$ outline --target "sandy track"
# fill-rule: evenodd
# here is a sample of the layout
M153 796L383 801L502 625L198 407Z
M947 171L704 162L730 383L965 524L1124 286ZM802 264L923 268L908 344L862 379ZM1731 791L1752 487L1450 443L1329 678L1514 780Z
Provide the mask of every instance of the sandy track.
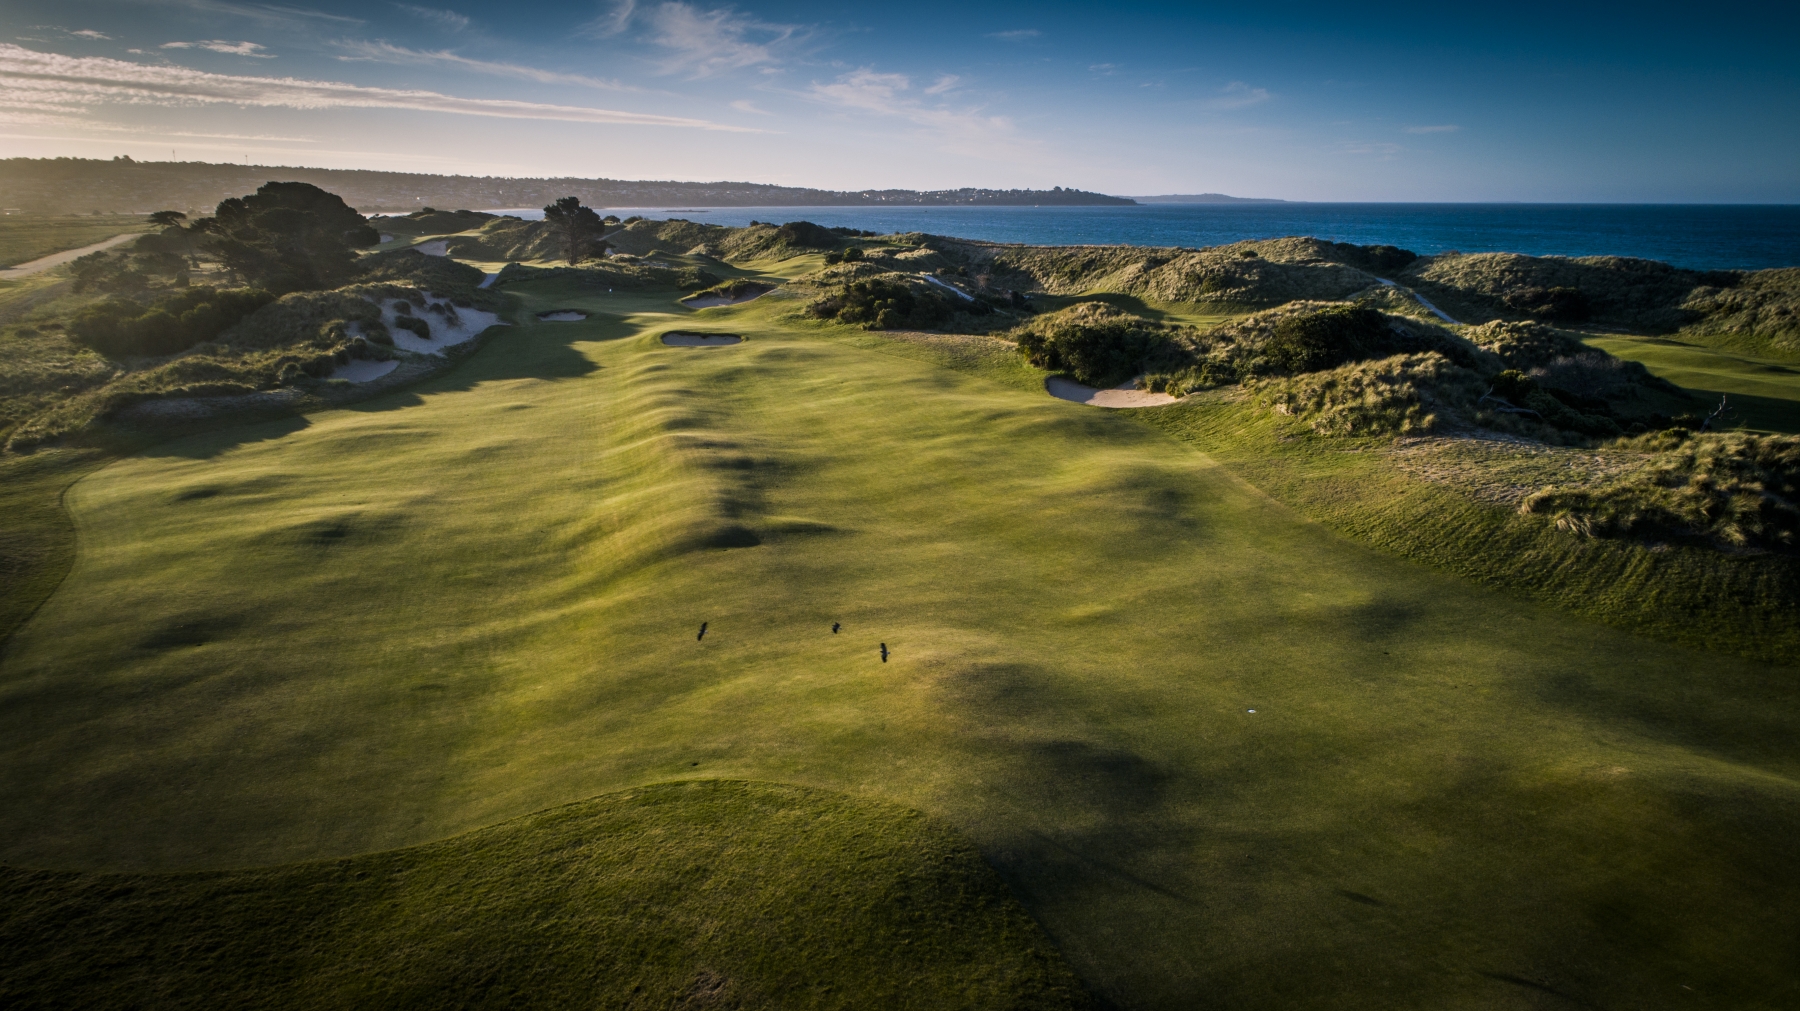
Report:
M90 245L53 254L8 268L0 269L0 279L11 279L33 275L47 269L67 263L85 255L110 248L146 233L140 232L129 232Z

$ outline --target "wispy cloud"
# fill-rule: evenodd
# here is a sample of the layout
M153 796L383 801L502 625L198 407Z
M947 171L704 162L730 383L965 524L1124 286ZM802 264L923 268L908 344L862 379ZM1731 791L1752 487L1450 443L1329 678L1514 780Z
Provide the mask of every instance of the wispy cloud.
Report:
M86 29L69 32L73 36L97 40L110 40L111 36L92 29Z
M414 65L446 65L480 73L530 80L547 84L572 84L609 90L630 91L639 90L621 82L503 62L484 61L462 56L449 50L425 51L396 46L384 41L340 40L336 45L347 51L339 60L350 61L368 61Z
M840 76L829 84L813 83L806 94L815 101L901 119L932 132L940 142L956 143L979 140L985 143L1012 132L1012 123L1007 117L987 115L980 110L927 104L911 96L912 82L905 74L881 73L869 68L862 68Z
M766 116L773 114L758 107L751 100L736 100L729 103L730 107L739 111Z
M1088 67L1089 72L1102 76L1110 76L1117 73L1117 68L1115 64L1107 63L1096 63Z
M701 78L760 65L765 72L783 60L785 51L809 33L804 26L766 22L728 6L706 8L680 0L640 6L635 0L615 0L609 10L583 26L582 33L598 38L611 38L635 29L636 37L666 51L656 62L661 74L685 73L692 78Z
M947 74L939 77L939 79L931 85L923 89L923 94L932 95L944 94L955 88L960 82L960 76Z
M1206 107L1219 110L1234 110L1248 107L1268 101L1272 96L1265 88L1253 87L1241 81L1233 81L1220 90L1219 94L1205 103Z
M422 19L436 24L452 32L459 32L467 28L471 22L467 16L453 11L424 7L396 2L395 7Z
M1000 32L988 33L986 37L1004 41L1014 42L1027 40L1040 37L1042 33L1037 29L1015 29Z
M1353 142L1344 145L1342 149L1345 154L1379 156L1385 158L1393 158L1405 149L1400 145L1381 142Z
M220 53L261 58L274 58L272 54L261 52L266 47L249 41L232 42L225 40L204 40L202 41L179 41L166 43L159 47L165 49L202 49Z
M310 110L358 108L406 110L492 118L672 127L739 132L758 132L703 120L585 107L506 100L464 98L428 91L368 87L339 82L214 74L176 66L141 64L108 58L63 56L0 43L0 119L16 122L89 123L86 114L97 105L187 106L213 104Z
M180 7L200 13L227 15L247 18L267 24L292 23L298 21L318 21L359 25L365 22L361 19L312 9L265 3L234 3L227 0L147 0L155 5Z
M1458 132L1461 126L1451 124L1439 125L1415 126L1405 128L1405 132L1412 134L1425 134Z

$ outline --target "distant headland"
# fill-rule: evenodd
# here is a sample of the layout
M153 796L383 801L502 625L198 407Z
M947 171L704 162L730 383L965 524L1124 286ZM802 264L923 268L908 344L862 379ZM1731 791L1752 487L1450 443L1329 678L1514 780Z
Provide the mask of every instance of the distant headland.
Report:
M0 190L9 209L43 213L134 212L171 208L187 211L210 209L223 198L252 190L271 179L311 183L341 195L347 203L365 212L410 211L423 206L479 208L532 207L572 194L594 207L889 206L1059 206L1133 205L1133 199L1061 187L1045 190L965 188L929 191L898 189L840 191L739 182L632 181L597 178L515 178L190 162L142 162L123 157L112 159L0 159Z

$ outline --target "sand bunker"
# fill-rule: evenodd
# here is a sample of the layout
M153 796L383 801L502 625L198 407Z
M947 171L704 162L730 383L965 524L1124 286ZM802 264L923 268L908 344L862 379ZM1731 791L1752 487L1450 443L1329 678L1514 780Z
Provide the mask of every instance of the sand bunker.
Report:
M410 330L399 327L396 321L402 317L396 310L401 300L381 300L382 318L396 347L410 352L442 355L445 348L466 342L494 325L506 325L497 314L467 307L457 307L433 294L425 293L426 307L422 309L409 305L410 315L427 322L431 337L424 338Z
M426 255L443 257L448 255L448 241L439 239L419 244L413 247L419 252Z
M705 308L741 304L752 300L774 290L775 285L749 284L743 287L738 295L730 296L715 294L705 294L690 296L680 301L691 308Z
M376 361L370 360L354 359L347 364L337 367L328 378L345 380L354 383L366 383L391 373L399 364L398 360Z
M705 333L682 331L671 331L662 335L662 342L667 345L675 346L701 347L734 345L742 342L743 337L733 334Z
M476 286L483 289L491 287L495 282L499 276L499 272L490 272L485 274L483 281Z
M587 314L573 310L555 310L536 314L538 319L544 321L580 321L587 319Z
M1095 389L1058 376L1046 380L1046 389L1053 397L1087 405L1108 408L1134 408L1160 406L1172 403L1179 399L1169 394L1139 390L1129 383L1113 389Z
M378 241L381 243L393 242L394 238L393 234L383 233L379 233Z

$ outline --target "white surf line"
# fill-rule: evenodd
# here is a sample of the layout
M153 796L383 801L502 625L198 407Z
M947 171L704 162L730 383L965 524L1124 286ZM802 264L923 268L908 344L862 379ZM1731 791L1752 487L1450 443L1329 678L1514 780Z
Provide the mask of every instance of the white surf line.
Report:
M1455 320L1417 292L1410 289L1406 289L1410 295L1416 299L1420 304L1443 321L1450 324L1461 325ZM1398 289L1399 287L1395 282L1378 277L1377 280L1384 285Z
M928 282L932 284L950 291L969 301L975 301L974 296L971 295L954 286L940 280L932 275L921 273L921 277Z
M50 268L70 262L85 255L107 249L147 233L143 232L131 232L114 236L108 239L86 246L53 254L7 268L0 268L0 278L9 278L29 276Z

